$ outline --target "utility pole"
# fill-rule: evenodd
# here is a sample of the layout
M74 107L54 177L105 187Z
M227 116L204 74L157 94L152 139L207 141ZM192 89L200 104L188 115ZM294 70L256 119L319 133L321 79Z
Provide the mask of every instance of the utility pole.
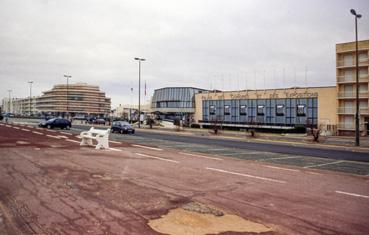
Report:
M360 18L361 18L361 14L357 14L355 10L353 9L350 10L351 14L355 16L355 45L356 65L356 103L355 122L355 146L360 146L360 124L359 105L359 70L358 51L358 38L357 19Z
M30 86L30 90L29 103L29 116L33 115L32 114L31 102L32 96L32 87L33 81L28 81L28 82Z
M11 94L12 90L8 90L9 95L8 106L8 113L11 113L11 109L10 111L11 107Z
M69 75L64 75L64 76L67 80L66 95L66 113L68 119L69 117L69 96L68 98L69 94L69 79L73 76Z
M147 59L141 58L136 57L136 58L133 59L138 60L139 64L139 88L138 90L139 96L138 113L138 128L140 128L141 121L140 116L141 118L141 99L140 101L141 91L140 87L141 85L141 61L145 61Z

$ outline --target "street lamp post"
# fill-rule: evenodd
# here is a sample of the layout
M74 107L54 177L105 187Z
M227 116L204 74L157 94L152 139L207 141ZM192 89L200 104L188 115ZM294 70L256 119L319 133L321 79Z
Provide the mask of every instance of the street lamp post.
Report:
M139 96L138 113L138 128L140 128L141 120L140 121L141 113L141 103L140 99L141 95L140 96L141 92L141 88L140 90L141 82L141 61L145 61L145 59L143 58L139 58L137 57L133 59L138 60L139 64L139 86L138 90Z
M28 82L30 86L30 90L29 105L29 115L30 117L32 113L31 109L32 111L31 106L32 88L33 81L28 81Z
M11 113L11 109L10 111L11 107L11 94L12 90L8 90L9 97L8 104L8 113Z
M360 144L360 125L359 106L359 64L358 57L359 59L358 52L358 39L357 20L359 18L361 18L361 15L356 13L357 12L353 9L350 10L351 14L355 16L355 42L356 66L356 104L355 123L355 146L359 146Z
M69 102L69 96L68 98L69 94L69 79L73 76L69 75L64 75L64 76L67 80L66 96L66 114L68 119L69 117L69 104L68 106Z

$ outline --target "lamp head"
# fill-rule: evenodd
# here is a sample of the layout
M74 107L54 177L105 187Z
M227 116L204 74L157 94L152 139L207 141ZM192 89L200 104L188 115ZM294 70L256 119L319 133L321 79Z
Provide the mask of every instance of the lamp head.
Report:
M357 14L357 18L361 18L363 16L361 14Z
M350 10L351 14L352 14L356 16L356 11L353 9Z

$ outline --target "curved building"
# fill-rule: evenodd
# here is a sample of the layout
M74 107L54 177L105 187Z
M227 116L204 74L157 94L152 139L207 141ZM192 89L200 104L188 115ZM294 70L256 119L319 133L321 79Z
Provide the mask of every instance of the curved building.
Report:
M152 100L151 106L152 110L155 114L163 119L168 119L173 120L177 118L190 122L195 111L195 102L194 95L198 93L206 92L207 90L191 87L168 87L155 90Z
M72 117L81 117L94 116L101 117L106 116L110 113L111 105L111 100L105 96L105 92L100 91L98 86L89 85L85 83L78 83L76 84L70 84L67 86L66 84L56 85L50 90L43 92L43 95L37 99L37 109L44 114L52 115L57 116L63 116L67 114Z

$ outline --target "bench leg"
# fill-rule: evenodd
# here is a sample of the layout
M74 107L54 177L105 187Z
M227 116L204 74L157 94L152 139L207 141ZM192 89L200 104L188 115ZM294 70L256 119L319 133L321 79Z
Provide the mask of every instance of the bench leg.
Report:
M107 138L97 138L96 141L97 139L97 144L95 149L109 149L109 142Z
M89 146L93 145L92 139L88 138L83 138L83 136L80 144L80 146L84 146L89 145Z

